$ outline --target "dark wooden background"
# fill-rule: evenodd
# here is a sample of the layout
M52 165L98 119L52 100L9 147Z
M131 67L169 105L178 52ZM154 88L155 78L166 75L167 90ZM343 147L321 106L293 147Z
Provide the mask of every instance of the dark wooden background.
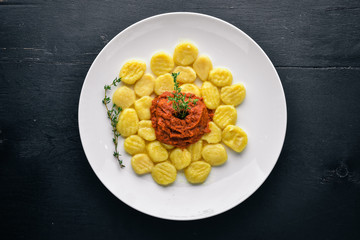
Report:
M101 1L48 1L32 0L26 1L0 0L0 239L201 239L205 238L212 239L360 239L360 12L360 2L356 0L260 1L145 1L117 0ZM125 205L110 193L97 178L88 163L81 145L78 129L78 104L81 88L88 69L99 52L115 35L131 24L150 16L171 11L187 11L205 13L228 21L243 30L261 46L273 62L280 76L286 95L288 111L288 125L285 143L277 165L265 183L247 200L230 211L205 220L186 222L177 222L158 219L143 214Z

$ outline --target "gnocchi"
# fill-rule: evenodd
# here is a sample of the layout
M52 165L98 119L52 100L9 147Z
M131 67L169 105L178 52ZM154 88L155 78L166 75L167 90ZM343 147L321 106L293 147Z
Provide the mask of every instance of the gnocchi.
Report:
M171 75L172 74L167 73L165 74L160 76L156 78L155 83L154 90L157 95L161 95L163 93L167 91L170 92L172 92L174 88L174 84L173 79Z
M137 115L135 109L130 108L126 108L120 115L118 122L116 126L117 131L122 135L120 136L126 137L136 134L138 130L139 125L138 127L139 120Z
M218 143L219 144L211 144L204 146L202 152L202 156L205 162L209 163L212 166L218 166L224 164L227 160L227 153L225 148L222 144Z
M155 165L155 167L153 167L151 175L155 181L156 182L160 185L166 186L172 183L176 180L177 175L177 171L175 167L175 166L168 162L163 162Z
M223 129L228 125L235 125L237 120L237 112L233 105L220 105L215 111L214 115L213 120L216 124L218 126L222 129Z
M214 84L219 87L230 86L232 82L233 78L232 74L229 69L223 68L214 68L216 69L212 69L209 74L209 81L210 81Z
M213 66L211 61L209 57L205 55L200 55L196 60L193 65L193 69L194 69L197 75L202 81L206 81L208 78L208 76L211 69L212 71Z
M135 109L140 120L149 120L151 116L150 112L150 108L152 103L153 98L148 96L144 96L136 101L134 105Z
M239 127L237 126L232 125L228 125L224 130L222 134L222 139L225 144L232 149L237 152L242 152L246 146L248 141L247 135L245 131Z
M140 175L144 174L149 173L151 172L154 166L153 162L150 159L147 154L142 153L134 155L131 159L131 164L133 169L136 173Z
M207 81L205 82L204 82L201 88L201 94L203 98L205 104L207 108L212 109L216 109L220 104L220 96L218 88L208 81Z
M154 54L151 59L150 66L153 73L158 76L163 74L168 73L174 68L174 62L172 57L168 54L162 51L161 51Z
M200 89L194 84L188 83L181 85L181 92L186 93L191 93L199 97L201 97Z
M190 145L187 149L190 153L191 155L191 161L197 161L201 159L201 154L203 143L201 139L195 143Z
M222 137L221 129L213 122L209 122L209 127L211 131L212 132L207 133L203 135L202 139L209 143L219 143L221 141Z
M152 128L152 124L151 120L141 120L139 123L138 135L144 139L148 141L154 141L156 138L155 131L153 127Z
M127 108L134 104L136 98L133 90L125 86L123 86L119 88L114 92L113 97L112 99L114 104L122 108L123 109Z
M124 142L124 147L125 151L131 155L135 155L136 154L145 152L145 141L140 136L136 135L132 135L128 137L127 137Z
M192 163L184 170L185 176L188 181L193 184L199 184L204 182L207 178L210 173L211 169L211 165L210 164L203 161L198 161Z
M177 81L181 83L191 83L195 81L196 79L196 74L194 70L190 67L178 66L173 70L173 73L180 73L177 78Z
M191 160L191 155L189 151L185 149L183 149L177 148L173 150L170 155L170 160L177 170L181 170L188 166L190 164Z
M183 43L179 43L175 48L174 52L173 57L175 64L183 66L191 65L196 59L198 55L198 48L193 44L189 42L181 42Z
M121 79L121 81L127 84L133 84L141 78L145 72L146 68L146 64L144 61L140 60L130 60L124 64L120 71L119 76Z
M221 99L225 104L232 105L236 106L242 103L246 95L246 90L243 84L239 83L240 84L235 84L221 88L221 92L220 95Z
M142 78L138 81L136 82L134 86L134 90L137 96L141 97L146 96L150 96L154 90L155 79L153 75L149 74L144 74Z
M156 163L166 161L168 158L168 151L161 145L159 141L152 141L154 142L150 142L146 147L146 149L152 161Z

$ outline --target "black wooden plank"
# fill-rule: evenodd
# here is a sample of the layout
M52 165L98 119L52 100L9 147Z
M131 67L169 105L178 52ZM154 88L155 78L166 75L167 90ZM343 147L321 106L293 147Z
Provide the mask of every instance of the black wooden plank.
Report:
M157 14L174 11L189 11L209 14L224 19L248 33L268 54L276 66L356 66L360 68L360 2L356 1L329 0L311 1L208 1L171 1L159 3L155 1L136 2L128 0L122 1L62 1L56 2L36 1L22 5L0 5L0 61L11 62L49 62L74 64L81 63L89 64L108 41L126 27L144 18Z

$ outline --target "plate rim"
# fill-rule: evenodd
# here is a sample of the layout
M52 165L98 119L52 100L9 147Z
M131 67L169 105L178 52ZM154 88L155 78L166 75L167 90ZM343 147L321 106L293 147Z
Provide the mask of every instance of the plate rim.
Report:
M118 199L123 203L128 206L144 214L154 217L167 220L184 221L191 221L204 219L216 216L224 213L238 206L245 201L257 191L264 183L268 178L273 170L278 161L283 148L286 136L287 128L287 106L286 97L282 83L274 65L268 56L258 43L253 40L250 36L234 25L226 21L216 17L206 14L194 12L185 12L182 11L178 12L169 12L155 15L145 18L130 25L115 35L101 50L93 61L86 75L82 85L79 99L78 108L78 125L81 144L87 160L92 169L96 176L105 187L109 191ZM123 33L128 31L132 28L147 21L158 18L170 15L190 15L203 17L218 21L229 26L240 33L257 47L261 52L266 59L270 64L272 70L275 74L279 85L281 90L281 94L283 99L284 109L284 131L282 135L281 146L276 154L277 156L269 171L258 186L251 191L245 198L236 204L232 206L227 206L220 210L207 215L199 215L195 217L189 218L173 218L164 216L160 216L141 210L136 207L129 204L120 199L101 179L98 174L94 169L85 150L84 144L81 135L81 127L80 123L81 115L80 117L82 102L83 102L82 97L84 88L86 84L86 81L95 63L98 59L101 54Z

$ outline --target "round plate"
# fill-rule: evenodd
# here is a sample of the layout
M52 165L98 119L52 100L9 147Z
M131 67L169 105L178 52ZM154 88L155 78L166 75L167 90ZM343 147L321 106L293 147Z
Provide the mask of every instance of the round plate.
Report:
M128 205L144 213L160 218L176 220L192 220L210 217L228 210L242 202L258 189L268 176L275 165L281 151L285 135L287 118L285 97L279 77L272 63L260 47L246 34L234 26L222 20L206 15L194 13L169 13L148 18L132 25L120 33L107 44L94 61L88 72L82 88L79 105L79 127L82 144L89 163L100 180L115 196ZM126 166L122 170L113 155L114 148L110 123L104 106L101 101L104 96L104 85L109 84L118 74L122 65L128 60L133 58L142 59L147 62L147 72L150 72L150 58L155 51L163 50L172 54L175 46L183 40L190 40L198 46L199 54L207 54L212 60L214 67L224 66L233 72L233 83L243 82L247 90L247 95L243 103L237 107L238 115L237 125L244 129L248 135L248 144L246 149L240 154L228 149L228 160L224 165L212 168L210 175L204 184L194 185L187 183L183 173L179 172L175 183L167 187L158 186L152 179L150 174L139 176L133 172L130 161L131 157L123 150L123 138L119 138L119 151Z

